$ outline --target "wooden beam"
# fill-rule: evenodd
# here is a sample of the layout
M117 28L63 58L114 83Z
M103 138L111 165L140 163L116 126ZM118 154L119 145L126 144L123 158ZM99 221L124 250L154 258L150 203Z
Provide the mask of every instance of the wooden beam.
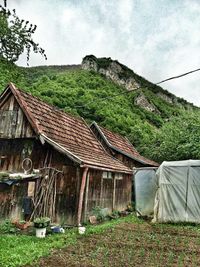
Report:
M112 208L113 212L115 210L115 206L116 192L116 180L115 175L114 173L113 182L113 197Z
M82 213L83 201L84 192L85 188L87 175L88 169L88 167L84 168L82 179L81 184L79 199L78 211L77 220L78 226L80 225Z
M112 169L105 167L97 166L96 164L96 166L88 164L81 164L80 167L83 168L87 167L91 169L99 170L104 171L108 171L113 173L117 173L115 172L119 173L132 174L133 172L130 168L130 171L125 171L127 170L123 171L125 170ZM127 168L126 166L125 168Z
M103 172L101 175L101 181L100 194L100 206L103 206Z
M86 188L85 197L85 201L84 205L85 203L84 208L84 219L86 222L87 216L87 212L88 202L88 198L89 184L90 176L88 171L88 174L86 180Z

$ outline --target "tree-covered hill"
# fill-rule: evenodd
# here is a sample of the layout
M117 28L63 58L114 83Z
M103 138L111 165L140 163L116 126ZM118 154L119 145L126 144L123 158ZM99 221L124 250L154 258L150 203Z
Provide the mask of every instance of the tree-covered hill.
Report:
M129 92L122 86L106 78L105 75L92 70L91 71L82 69L80 65L64 66L44 66L28 68L19 67L2 59L0 62L0 90L2 91L8 83L12 81L18 87L39 97L45 101L77 116L81 116L86 119L89 124L94 120L104 127L127 136L140 152L149 157L160 162L163 160L174 160L190 158L200 158L200 152L199 145L200 143L200 110L184 100L177 98L173 95L159 87L154 85L127 68L126 71L136 80L139 85L139 89ZM152 110L146 108L145 103L148 103ZM108 65L104 59L103 63Z

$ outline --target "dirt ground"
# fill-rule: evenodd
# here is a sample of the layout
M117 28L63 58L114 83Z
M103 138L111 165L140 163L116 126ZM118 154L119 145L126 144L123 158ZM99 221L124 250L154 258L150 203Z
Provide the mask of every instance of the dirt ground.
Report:
M41 258L37 265L35 264L32 266L55 267L102 267L110 266L114 267L143 266L171 266L200 266L200 233L187 227L171 226L157 226L146 223L141 224L121 223L113 229L110 229L101 234L86 236L81 236L75 246L70 246L64 249L54 251L50 256Z

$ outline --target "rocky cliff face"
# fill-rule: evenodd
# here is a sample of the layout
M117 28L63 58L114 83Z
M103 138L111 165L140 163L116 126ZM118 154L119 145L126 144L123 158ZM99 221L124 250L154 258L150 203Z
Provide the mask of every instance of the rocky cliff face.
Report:
M165 94L161 92L160 91L157 95L161 98L167 102L171 104L173 104L173 98L168 96Z
M144 88L154 93L154 96L159 98L171 105L182 107L186 109L192 109L193 105L184 100L179 98L158 86L148 81L135 73L130 69L117 61L110 58L96 58L94 55L84 56L81 67L86 70L93 71L97 72L104 75L107 78L111 80L115 83L119 85L124 87L128 91L136 90L141 88L140 93L134 100L134 104L139 106L144 109L150 112L159 114L160 113L158 109L148 98L143 92Z
M148 99L146 98L144 94L141 93L140 95L135 98L134 104L141 107L146 110L150 112L156 113L159 114L161 113L159 111L154 104L150 103Z
M121 64L116 61L112 61L110 58L106 59L107 58L97 59L96 57L92 56L87 56L83 59L82 64L82 68L86 70L92 70L101 74L105 75L106 77L119 85L124 87L129 91L137 89L141 86L137 83L135 79L129 75L127 75L126 71L122 66Z

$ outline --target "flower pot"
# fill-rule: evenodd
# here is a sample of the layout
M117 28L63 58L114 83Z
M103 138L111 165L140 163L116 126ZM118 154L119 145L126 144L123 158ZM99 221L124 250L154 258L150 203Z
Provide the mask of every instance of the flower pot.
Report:
M79 234L84 234L86 229L85 227L81 226L79 226L78 229Z
M40 238L44 238L46 235L46 228L36 228L36 237Z

